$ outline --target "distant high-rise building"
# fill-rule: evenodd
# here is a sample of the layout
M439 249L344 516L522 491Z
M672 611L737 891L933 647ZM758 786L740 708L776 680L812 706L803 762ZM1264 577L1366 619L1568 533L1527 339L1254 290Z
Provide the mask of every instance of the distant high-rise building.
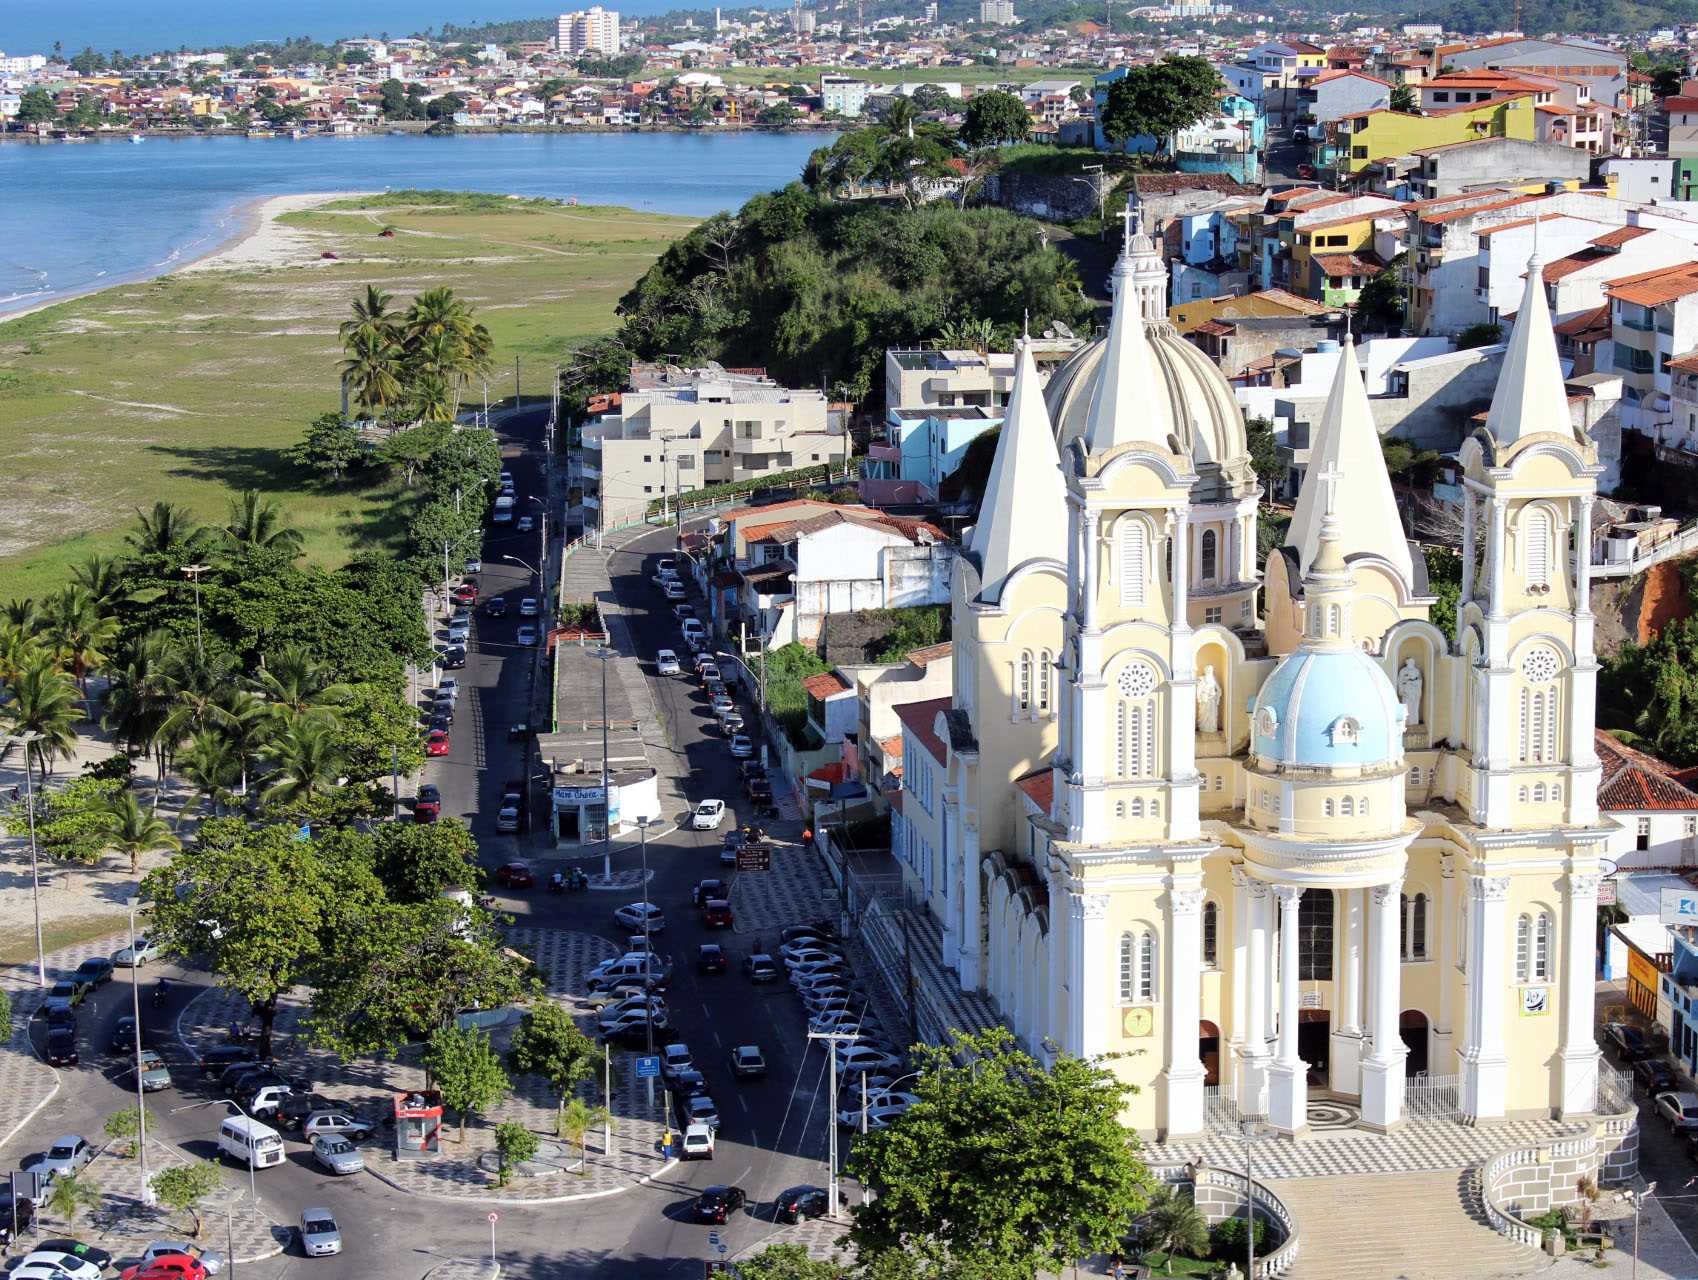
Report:
M980 0L979 11L979 19L982 24L1011 25L1017 21L1012 0Z
M925 6L925 22L934 24L937 20L937 15L938 7L935 1L930 3Z
M587 10L559 15L557 22L556 47L562 55L575 57L592 51L607 55L614 55L620 52L619 13L597 5Z

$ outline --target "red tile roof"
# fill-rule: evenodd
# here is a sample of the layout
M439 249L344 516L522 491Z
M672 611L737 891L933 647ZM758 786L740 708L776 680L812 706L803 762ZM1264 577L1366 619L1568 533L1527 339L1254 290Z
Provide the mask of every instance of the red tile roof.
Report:
M946 696L937 698L899 705L894 710L907 731L940 765L944 761L946 752L944 742L936 735L935 726L938 714L950 708L951 698Z
M932 662L952 655L952 642L943 642L935 645L910 651L907 660L912 664L923 667L928 665Z
M1609 304L1607 302L1596 308L1581 313L1555 325L1554 330L1558 336L1570 337L1580 341L1597 340L1610 334Z
M1379 260L1371 255L1365 256L1354 254L1319 254L1314 256L1313 260L1328 276L1374 275L1383 270L1384 266Z
M825 672L808 677L801 682L805 691L822 701L848 691L852 686L835 672Z
M1603 247L1620 247L1643 236L1651 234L1651 229L1637 226L1624 226L1615 229L1590 241L1592 245Z
M1668 362L1667 368L1674 371L1685 372L1698 372L1698 350L1680 357L1672 359Z
M1671 811L1698 811L1698 794L1675 780L1673 767L1665 762L1627 746L1602 729L1595 731L1595 748L1602 767L1602 778L1598 792L1598 805L1601 810L1614 812L1648 810Z
M1015 780L1014 785L1024 793L1041 812L1047 816L1051 811L1054 793L1054 774L1052 769L1046 767Z
M1657 273L1659 278L1634 281L1629 283L1612 283L1606 286L1605 294L1622 301L1648 307L1662 304L1698 292L1698 261Z

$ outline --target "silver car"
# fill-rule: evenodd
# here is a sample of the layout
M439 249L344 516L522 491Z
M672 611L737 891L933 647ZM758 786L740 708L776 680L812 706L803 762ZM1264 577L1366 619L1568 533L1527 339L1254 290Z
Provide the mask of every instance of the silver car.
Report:
M117 967L140 967L157 958L158 954L158 947L150 938L142 937L136 939L134 948L126 946L113 953L111 957L112 963Z
M338 1226L329 1209L318 1207L303 1210L300 1221L300 1234L303 1251L310 1257L337 1255L343 1246Z
M335 1135L319 1135L312 1140L313 1157L318 1164L335 1175L357 1174L364 1170L363 1156L347 1138Z
M53 1140L44 1158L31 1170L50 1178L62 1172L74 1175L93 1159L95 1152L88 1140L78 1135L64 1135Z
M172 1079L164 1060L156 1051L144 1049L140 1055L140 1084L144 1092L156 1092L171 1088Z

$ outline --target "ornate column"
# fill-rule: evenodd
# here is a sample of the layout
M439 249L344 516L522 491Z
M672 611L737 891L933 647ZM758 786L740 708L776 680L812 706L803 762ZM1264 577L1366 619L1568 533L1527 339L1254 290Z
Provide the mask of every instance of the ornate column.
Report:
M1280 904L1280 1008L1277 1054L1269 1070L1270 1122L1275 1129L1292 1136L1306 1133L1306 1085L1307 1067L1298 1054L1299 988L1298 922L1302 887L1276 884L1272 889Z
M979 832L976 824L963 822L960 829L962 848L962 888L964 929L959 952L959 979L963 991L974 992L979 991L984 934L979 849ZM1059 974L1059 968L1052 965L1052 978Z
M1167 1114L1164 1129L1168 1138L1202 1132L1205 1126L1204 1071L1198 1055L1201 1002L1201 909L1204 897L1200 874L1169 877L1166 930L1167 940Z
M1491 526L1489 557L1489 617L1501 620L1504 616L1504 563L1507 553L1507 513L1506 504L1502 497L1495 494L1487 500ZM1494 661L1500 655L1493 653Z
M1070 1052L1082 1057L1098 1056L1109 1049L1108 1031L1113 1002L1109 984L1112 976L1111 951L1107 943L1107 914L1110 897L1106 894L1089 893L1071 895L1069 925Z
M1598 1050L1593 1034L1595 983L1595 925L1600 874L1593 870L1569 872L1564 907L1561 982L1561 1039L1562 1117L1592 1113L1595 1109L1598 1072Z
M1458 607L1473 600L1475 557L1476 553L1475 536L1476 511L1474 490L1464 483L1464 505L1461 590Z
M1429 1068L1432 1075L1449 1075L1454 1073L1454 1024L1453 993L1456 977L1458 902L1456 895L1455 854L1441 855L1441 889L1435 917L1429 920L1429 939L1435 936L1440 940L1437 961L1439 965L1437 1016L1431 1030Z
M1507 963L1510 946L1506 922L1510 878L1504 875L1470 879L1465 890L1470 894L1469 937L1469 1017L1466 1041L1461 1057L1460 1105L1466 1123L1504 1116L1508 1065L1504 1047L1504 992L1508 984Z
M1361 1065L1362 1118L1365 1125L1383 1132L1400 1126L1404 1119L1406 1049L1399 1034L1400 980L1399 934L1400 883L1378 885L1367 891L1372 904L1373 930L1370 952L1370 981L1375 993L1371 1048Z
M1337 936L1335 972L1339 997L1338 1024L1330 1036L1329 1087L1336 1093L1355 1095L1361 1091L1360 1062L1362 1053L1361 974L1363 951L1363 913L1362 890L1344 889L1335 893L1341 918Z
M1172 628L1176 632L1189 631L1188 608L1189 559L1188 524L1183 513L1170 513L1170 520L1177 523L1180 535L1171 537L1173 551L1172 580L1173 621Z
M1097 629L1097 610L1101 587L1099 568L1099 512L1087 509L1082 512L1082 533L1084 564L1084 573L1081 585L1082 597L1081 624L1084 631L1093 632Z
M1246 1031L1249 1003L1249 977L1250 903L1248 892L1249 878L1242 865L1233 864L1229 872L1232 885L1231 908L1232 932L1230 969L1231 1008L1229 1026L1226 1030L1227 1043L1221 1056L1224 1082L1229 1080L1235 1092L1241 1076L1240 1058L1247 1042Z
M1269 1059L1267 1033L1268 1024L1267 979L1271 954L1271 903L1268 884L1254 879L1247 879L1245 890L1248 906L1248 930L1246 980L1246 1018L1240 1057L1238 1103L1240 1114L1261 1116L1268 1113L1266 1090Z
M1576 517L1574 523L1575 563L1574 574L1575 612L1590 614L1589 593L1590 580L1591 518L1594 500L1589 494L1576 499Z

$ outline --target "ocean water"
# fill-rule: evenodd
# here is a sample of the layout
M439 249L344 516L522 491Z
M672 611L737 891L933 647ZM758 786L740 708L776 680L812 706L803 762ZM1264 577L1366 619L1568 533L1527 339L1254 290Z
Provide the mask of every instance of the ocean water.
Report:
M212 250L241 230L241 209L252 200L283 193L418 187L466 189L550 197L699 216L738 206L752 195L797 179L809 152L830 139L818 133L662 133L530 134L434 137L385 133L342 138L150 138L138 145L121 140L79 144L0 144L0 315L90 289L159 273Z

